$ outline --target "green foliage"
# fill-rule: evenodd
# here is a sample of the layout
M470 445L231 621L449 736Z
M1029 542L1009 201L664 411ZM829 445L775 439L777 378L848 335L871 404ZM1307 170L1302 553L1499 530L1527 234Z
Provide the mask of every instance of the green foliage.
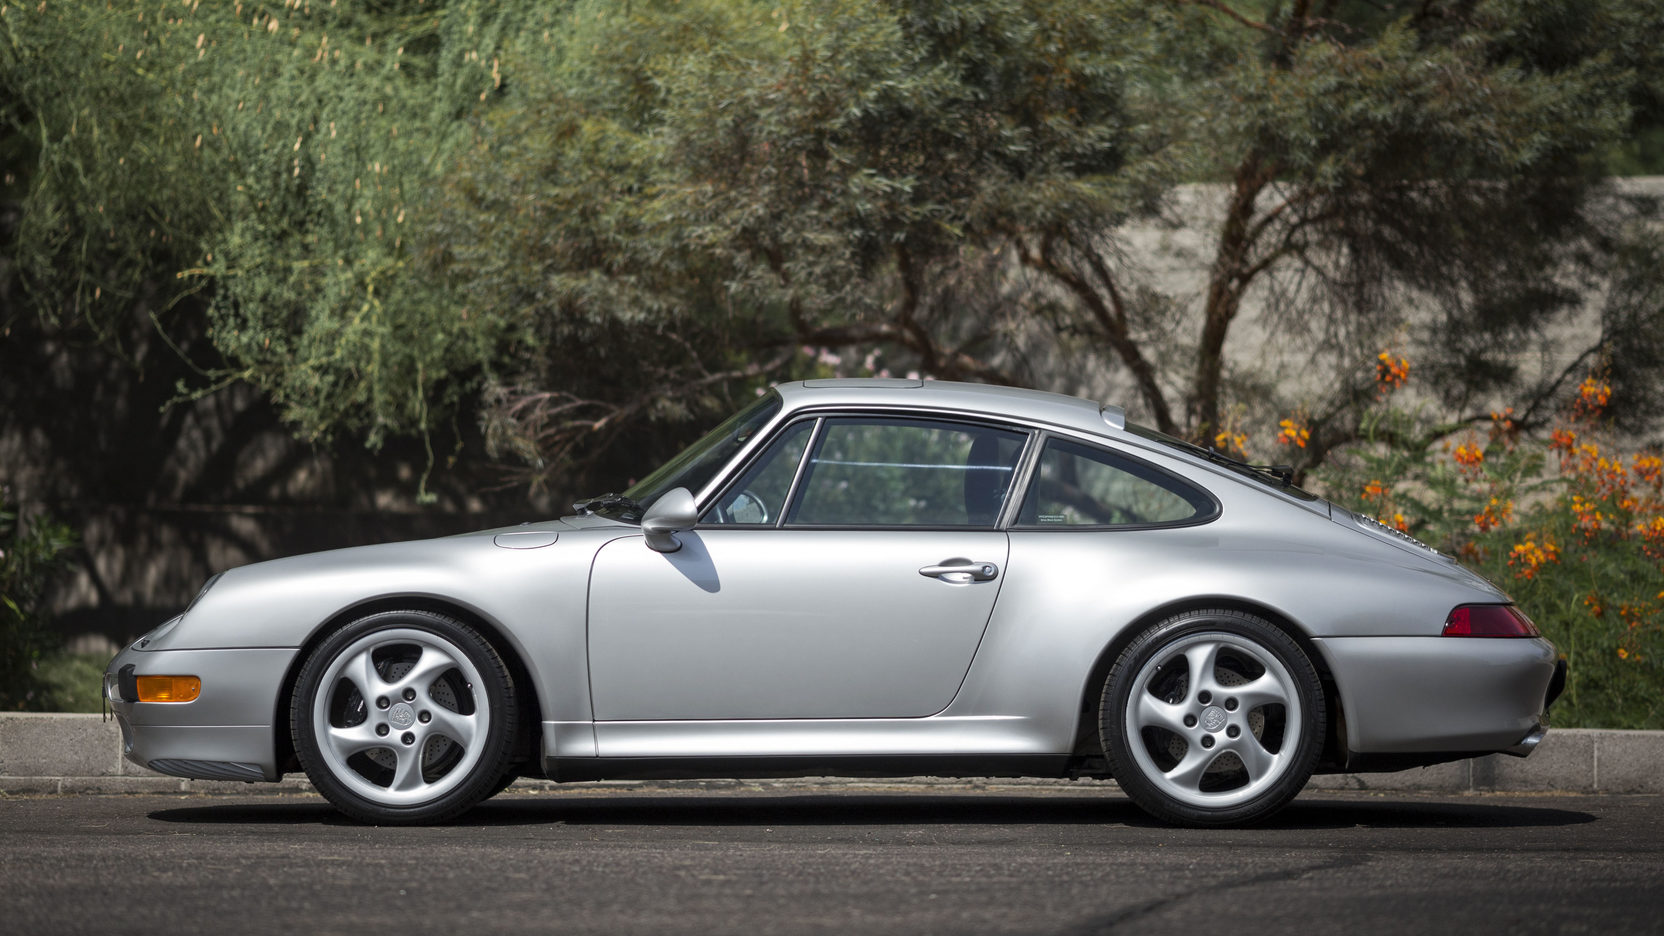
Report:
M57 638L38 615L37 604L45 585L63 562L64 554L74 542L70 529L43 516L21 521L7 491L0 487L0 709L40 709L46 702L35 670L39 661L54 648Z
M36 694L29 704L33 710L52 712L95 713L103 711L102 683L105 669L110 661L108 656L101 654L77 654L60 652L43 655L35 667Z
M483 372L514 338L517 322L464 306L411 272L411 232L432 222L430 192L470 134L465 118L501 85L499 46L506 30L531 25L539 6L460 1L447 4L216 4L70 2L7 7L0 17L0 119L10 148L37 158L17 160L28 192L16 245L20 273L40 316L79 321L108 336L111 317L148 312L165 328L177 303L195 292L204 298L219 362L204 362L201 393L238 379L266 389L303 438L350 431L376 446L387 432L426 433L463 389L457 378Z
M1664 121L1663 12L1645 0L1510 0L1309 4L1030 0L826 0L819 2L440 0L367 4L53 1L0 11L0 157L23 204L9 250L32 313L113 339L120 318L204 316L216 354L188 394L247 380L265 391L303 439L343 434L369 443L478 416L497 455L522 461L533 484L619 439L649 440L812 367L795 348L839 348L935 376L1009 383L1115 385L1157 427L1212 441L1226 413L1272 392L1226 372L1232 325L1254 289L1271 322L1338 375L1395 329L1410 303L1434 319L1419 354L1449 407L1495 391L1547 401L1564 388L1523 373L1513 352L1602 289L1636 298L1603 335L1639 414L1664 384L1654 366L1621 367L1618 336L1649 355L1659 266L1629 257L1600 176L1615 147ZM1125 224L1154 215L1183 181L1225 182L1227 198L1202 281L1166 293L1127 257ZM1357 435L1370 388L1341 380L1310 460ZM1104 373L1058 375L1073 360Z

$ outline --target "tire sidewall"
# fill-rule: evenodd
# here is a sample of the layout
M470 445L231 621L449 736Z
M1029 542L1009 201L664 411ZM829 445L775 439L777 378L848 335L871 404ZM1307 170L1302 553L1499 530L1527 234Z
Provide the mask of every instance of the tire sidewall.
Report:
M1287 633L1262 618L1242 612L1216 609L1183 613L1159 623L1133 640L1118 657L1105 683L1099 710L1099 733L1112 775L1125 793L1141 807L1163 821L1192 826L1244 825L1266 818L1290 802L1305 785L1315 767L1325 734L1325 708L1320 680L1308 657ZM1287 670L1294 684L1292 694L1300 707L1301 730L1291 762L1281 777L1248 801L1229 807L1203 807L1175 799L1146 776L1130 746L1143 743L1141 738L1127 738L1123 728L1137 679L1146 664L1179 640L1206 633L1219 633L1248 641L1275 658Z
M297 756L314 787L339 810L358 820L375 824L439 823L465 811L492 793L509 762L516 725L513 681L500 656L476 630L453 619L428 611L403 610L374 613L336 630L311 652L297 677L290 710L291 731ZM366 798L336 776L321 752L313 719L314 702L322 688L320 681L338 655L357 641L380 632L411 629L423 631L450 642L467 657L481 676L482 704L489 707L490 717L480 756L462 782L435 798L403 807L384 804Z

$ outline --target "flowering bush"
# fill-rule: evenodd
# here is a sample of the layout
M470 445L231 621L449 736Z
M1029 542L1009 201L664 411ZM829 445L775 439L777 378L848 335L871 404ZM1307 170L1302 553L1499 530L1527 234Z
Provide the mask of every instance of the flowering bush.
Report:
M1362 442L1341 452L1316 474L1313 485L1333 500L1403 530L1454 556L1510 593L1570 663L1567 691L1552 712L1559 726L1664 729L1664 460L1657 451L1618 452L1604 429L1602 415L1613 391L1597 374L1584 381L1545 438L1526 436L1516 426L1511 409L1492 413L1488 423L1438 423L1423 413L1396 408L1387 401L1408 379L1409 363L1384 352L1377 363L1378 403L1362 425Z

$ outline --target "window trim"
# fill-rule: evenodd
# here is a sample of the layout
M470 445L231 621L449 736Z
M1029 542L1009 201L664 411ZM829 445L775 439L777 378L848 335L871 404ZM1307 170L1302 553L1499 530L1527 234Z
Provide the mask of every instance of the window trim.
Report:
M1021 471L1036 433L1033 429L1005 423L916 412L869 412L833 412L823 414L820 425L806 450L800 473L794 480L792 495L782 512L779 528L798 530L849 530L998 532L1004 529L1002 523L1016 483L1008 487L991 523L955 525L854 523L848 524L825 524L787 523L803 494L803 485L808 475L810 455L823 440L831 419L869 420L885 422L962 425L988 430L1018 434L1024 437L1012 470L1014 480Z
M778 528L797 490L809 454L823 429L825 413L795 414L784 420L725 478L700 512L697 528L720 529L746 529L757 530ZM706 520L747 476L775 445L797 426L804 423L813 423L807 441L795 467L779 515L769 522L761 524L721 523Z
M1221 502L1210 490L1183 477L1175 472L1114 447L1106 446L1071 435L1043 430L1036 434L1041 437L1028 464L1022 487L1023 496L1015 502L1009 521L1001 528L1013 532L1128 532L1175 529L1205 525L1218 519L1223 511ZM1133 463L1145 472L1170 480L1172 487L1152 481L1176 494L1173 488L1196 492L1211 508L1183 520L1130 524L1025 524L1020 522L1022 505L1027 499L1031 487L1039 474L1041 461L1047 448L1054 440L1070 443L1087 449L1105 453L1115 459ZM1185 497L1186 502L1194 502L1191 498Z

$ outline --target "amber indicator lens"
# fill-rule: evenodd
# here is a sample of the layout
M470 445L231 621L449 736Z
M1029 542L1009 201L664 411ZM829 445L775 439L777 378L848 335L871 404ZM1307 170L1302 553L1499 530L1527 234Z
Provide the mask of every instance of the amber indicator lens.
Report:
M199 696L201 689L201 680L195 676L137 676L136 683L138 702L191 702Z

